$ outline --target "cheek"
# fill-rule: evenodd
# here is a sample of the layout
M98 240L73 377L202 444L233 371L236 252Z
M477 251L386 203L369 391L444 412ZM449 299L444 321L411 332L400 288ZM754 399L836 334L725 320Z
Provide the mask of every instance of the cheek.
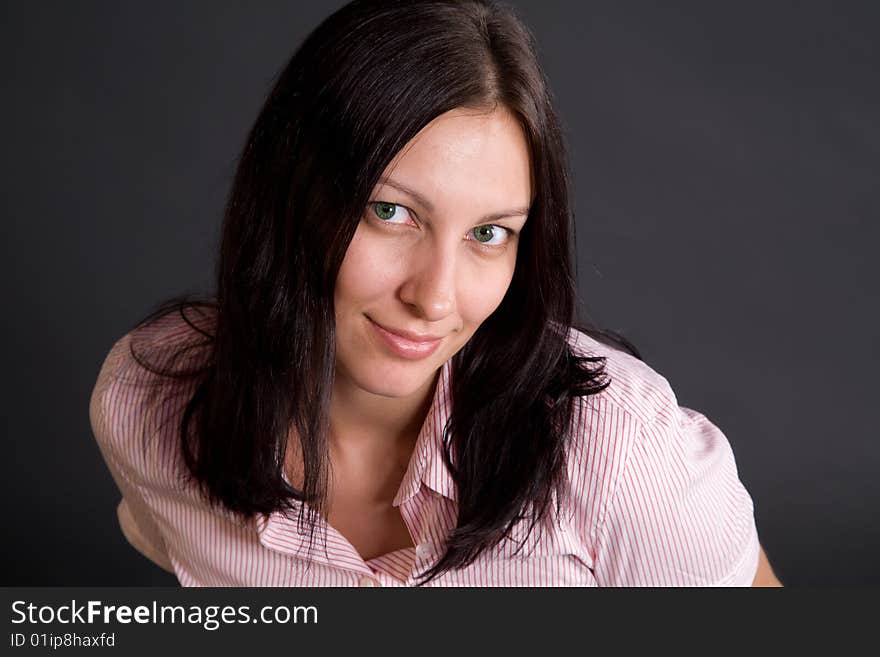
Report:
M474 330L490 315L494 312L501 303L509 287L513 274L513 263L509 266L483 267L473 275L460 282L458 296L459 309L464 322Z
M360 224L345 255L338 274L335 292L335 302L337 311L342 311L348 304L368 302L385 295L399 284L401 258L389 247L388 240L371 240Z

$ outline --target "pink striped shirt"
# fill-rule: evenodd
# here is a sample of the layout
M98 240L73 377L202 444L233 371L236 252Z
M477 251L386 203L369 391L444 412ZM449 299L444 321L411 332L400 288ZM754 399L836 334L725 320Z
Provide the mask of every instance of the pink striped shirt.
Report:
M427 586L751 586L758 566L759 546L752 500L739 479L732 449L724 434L702 414L679 405L666 379L642 362L572 329L569 340L577 352L606 356L611 385L597 395L579 398L570 421L569 486L567 509L558 523L551 520L530 536L518 556L513 543L505 540L465 569L445 573ZM210 508L195 489L180 485L184 465L177 445L180 410L195 386L181 387L180 394L149 412L144 401L148 383L156 378L138 366L129 353L130 333L116 343L105 360L91 398L90 415L94 434L108 467L123 497L118 507L119 523L128 541L143 554L176 575L182 586L413 586L413 576L438 559L445 534L456 525L456 490L440 452L441 431L449 414L450 361L443 366L433 400L393 505L398 507L415 545L365 561L338 530L322 521L310 551L306 534L300 535L295 512L244 521L227 512ZM165 319L154 329L159 344L173 345L186 329L180 320ZM141 433L159 421L144 453ZM518 525L512 538L523 539L526 525Z

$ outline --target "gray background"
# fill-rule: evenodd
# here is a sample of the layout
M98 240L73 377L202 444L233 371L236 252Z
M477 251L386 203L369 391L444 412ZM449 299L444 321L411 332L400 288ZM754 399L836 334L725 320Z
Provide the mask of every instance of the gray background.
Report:
M580 295L589 314L602 325L621 331L640 347L647 362L669 379L682 405L700 410L722 428L733 446L742 480L753 496L760 538L781 580L788 585L880 585L880 533L876 405L878 240L880 121L876 78L878 6L870 2L677 3L673 10L652 2L514 2L534 31L570 142L577 216ZM239 150L274 77L301 39L340 2L34 3L4 2L0 48L4 93L4 340L3 426L5 440L3 585L176 584L127 545L116 524L117 491L90 434L87 399L110 344L157 301L183 291L209 291L222 207Z

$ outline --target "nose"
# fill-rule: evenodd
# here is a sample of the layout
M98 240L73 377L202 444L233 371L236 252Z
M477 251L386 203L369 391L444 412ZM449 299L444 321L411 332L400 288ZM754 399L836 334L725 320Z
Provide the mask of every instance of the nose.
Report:
M399 291L399 298L424 320L432 322L442 320L456 311L456 268L454 248L445 248L435 242L412 254L409 273Z

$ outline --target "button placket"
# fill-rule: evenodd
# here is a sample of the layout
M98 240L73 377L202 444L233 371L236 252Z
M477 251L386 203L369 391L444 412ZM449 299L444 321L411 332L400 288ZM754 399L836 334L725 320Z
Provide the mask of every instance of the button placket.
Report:
M359 587L380 587L381 585L379 581L375 577L367 576L362 576L359 581Z

